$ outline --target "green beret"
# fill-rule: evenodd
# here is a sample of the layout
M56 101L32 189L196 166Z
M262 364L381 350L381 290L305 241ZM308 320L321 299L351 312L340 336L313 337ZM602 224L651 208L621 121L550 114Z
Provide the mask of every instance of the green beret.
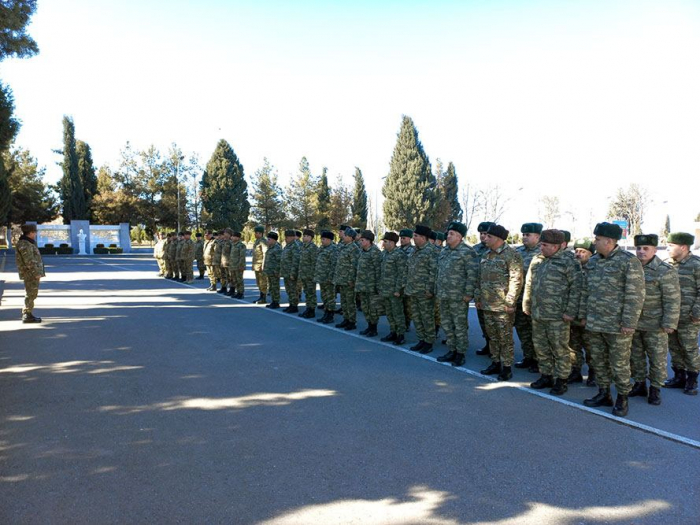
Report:
M685 245L692 246L695 240L694 236L688 233L682 232L675 232L669 234L667 238L667 243Z
M597 224L594 230L594 235L599 236L610 238L616 240L620 240L622 236L622 228L617 224L605 222Z
M571 240L571 234L569 231L563 230L558 230L562 232L564 236L564 241L562 242L566 242L568 244Z
M447 228L448 233L451 230L458 232L462 237L465 237L467 232L467 226L462 223L454 221L449 224Z
M496 224L492 222L483 222L479 224L477 229L479 233L486 233L491 225Z
M413 238L414 233L413 230L406 228L399 231L399 237L406 237Z
M530 233L541 234L541 233L543 229L543 225L539 223L526 223L522 225L521 229L521 233L525 234L526 233Z
M264 226L260 225L256 226L255 225L254 232L259 233L264 233L265 229Z
M429 237L432 240L437 240L438 238L437 234L439 233L433 230L430 234Z
M658 235L654 234L641 234L634 236L634 243L635 247L640 246L654 246L654 247L658 246Z
M339 231L345 232L349 226L345 224L341 224L338 228Z
M573 248L576 249L583 249L588 250L591 254L595 254L595 245L591 241L591 240L587 238L582 238L584 239L579 239L575 241Z
M549 229L547 230L543 230L541 233L540 241L544 243L553 244L561 244L565 242L565 237L562 231L554 229Z
M443 243L446 239L445 233L443 232L436 232L436 240L443 241Z

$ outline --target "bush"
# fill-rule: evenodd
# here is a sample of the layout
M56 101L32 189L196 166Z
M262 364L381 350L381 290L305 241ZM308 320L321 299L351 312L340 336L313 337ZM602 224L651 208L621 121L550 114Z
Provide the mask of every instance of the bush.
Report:
M112 254L121 254L123 253L123 249L118 247L110 247L109 249L109 253Z
M69 254L73 254L73 250L71 247L67 246L62 246L57 249L57 253L62 255Z
M59 248L65 248L70 246L66 243L63 243L59 245Z
M97 249L98 248L103 248L105 247L104 244L98 244L94 247Z
M44 248L47 249L52 249L54 248L54 244L48 243L44 245Z
M94 248L93 253L96 254L104 255L109 253L109 249L104 247L103 245L101 246L99 245Z
M57 249L52 247L48 247L48 244L47 246L40 248L39 247L39 252L43 255L52 255L56 254Z
M117 244L111 244L110 243L109 248L117 248Z

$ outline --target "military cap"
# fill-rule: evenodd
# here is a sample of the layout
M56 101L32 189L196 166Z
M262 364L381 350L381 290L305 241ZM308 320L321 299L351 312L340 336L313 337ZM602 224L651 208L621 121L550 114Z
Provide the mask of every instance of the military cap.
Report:
M448 225L447 229L448 233L450 230L458 232L462 237L465 237L467 233L467 227L463 223L455 221L453 221Z
M408 237L412 238L414 234L413 230L409 229L410 228L406 228L399 231L399 237Z
M308 236L314 237L315 235L315 234L314 230L308 229L304 229L303 231L303 235Z
M285 230L285 237L295 237L296 235L295 230Z
M553 229L542 230L541 234L540 241L544 243L555 244L561 244L565 241L565 237L562 231Z
M185 230L184 235L188 235L191 236L192 234L192 232L190 231L186 231Z
M321 232L321 238L326 238L332 240L334 240L334 235L332 232L325 230Z
M223 233L228 233L230 236L233 232L234 231L230 228L225 228L223 231Z
M688 233L682 232L673 232L668 235L667 239L667 243L685 245L692 246L695 240L694 236Z
M571 234L569 231L563 230L558 230L562 232L564 236L564 241L562 242L566 242L568 244L571 240Z
M357 236L357 232L354 228L350 227L347 227L345 231L345 235L348 236L352 238L356 238Z
M594 230L594 235L599 236L610 238L616 240L620 240L622 236L622 228L617 224L605 222L597 224Z
M432 231L429 227L422 225L416 225L414 232L415 234L423 236L427 238L429 238L432 232Z
M349 226L346 224L341 224L338 228L339 231L341 231L345 232Z
M22 233L26 235L26 234L37 231L37 227L36 224L23 224L22 226L21 224L21 229Z
M521 233L525 234L526 233L530 233L541 234L541 233L543 229L543 225L539 223L524 223L521 227Z
M434 231L431 231L429 238L432 240L436 240L438 239L437 232L433 230Z
M294 233L295 236L299 238L303 237L302 236L302 232L299 230L295 230Z
M486 233L491 225L492 225L496 224L492 222L483 222L478 225L477 229L479 233Z
M588 250L591 254L595 254L595 245L587 238L579 239L575 241L574 245L574 249L583 249Z
M654 234L642 234L634 236L634 247L641 246L654 246L654 247L658 246L658 235Z
M374 242L375 238L375 234L370 230L364 230L361 235L361 239L362 238L369 240L370 242Z
M505 241L508 238L509 232L506 228L500 225L493 223L492 222L486 233L494 236L500 238Z
M264 226L260 225L256 225L254 229L254 232L259 233L264 233L265 229Z
M446 239L446 236L444 232L436 232L436 240L443 241L443 243Z
M202 237L203 236L202 233L197 232L195 236L198 238Z
M386 240L391 241L395 243L399 243L399 236L397 233L391 231L385 232L383 237L382 240Z
M242 236L241 232L237 231L233 231L231 234L232 237L238 237L238 238L242 237Z
M272 231L267 233L267 238L270 239L278 240L279 237L277 232Z

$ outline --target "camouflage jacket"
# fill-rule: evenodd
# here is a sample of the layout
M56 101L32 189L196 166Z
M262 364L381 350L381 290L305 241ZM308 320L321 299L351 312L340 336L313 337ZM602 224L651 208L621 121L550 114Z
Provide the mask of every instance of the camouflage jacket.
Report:
M298 274L297 278L301 281L312 281L314 278L316 268L318 252L318 246L313 242L309 242L307 243L302 243Z
M204 241L202 240L198 240L194 242L195 246L195 259L199 260L203 259L204 251Z
M656 256L643 267L645 283L645 297L641 314L637 326L637 330L646 331L657 331L664 328L676 329L680 314L681 294L677 270Z
M690 254L681 261L676 262L671 259L667 262L677 270L680 285L681 301L679 324L683 325L692 322L691 316L700 320L700 257Z
M525 279L528 273L530 265L533 259L542 253L539 244L535 248L529 249L523 245L517 247L516 249L521 256L523 263L523 286L518 302L522 303L523 299Z
M357 268L357 264L360 253L360 248L353 242L340 246L333 282L337 285L349 286L352 282L353 286L356 279Z
M153 254L154 258L160 259L164 258L165 248L166 241L163 239L159 239L156 243L154 247L154 251Z
M384 250L381 265L380 281L378 287L379 294L383 297L391 297L395 293L402 294L406 281L408 257L403 249L395 248L390 252Z
M497 312L505 312L507 307L515 307L523 285L523 266L520 254L512 247L504 243L497 251L490 250L483 255L479 261L479 268L477 282L474 295L475 302L479 302L482 310Z
M408 273L406 282L405 293L409 296L429 294L435 295L436 291L437 263L437 251L434 245L428 242L421 248L416 246L414 251L408 259L407 269Z
M209 266L216 265L220 264L220 247L218 242L214 239L205 240L203 251L204 264ZM218 255L218 262L215 262L217 253Z
M175 260L181 260L183 259L182 254L182 249L184 245L184 240L185 239L181 240L174 241L175 245Z
M218 239L214 241L216 246L217 247L213 248L213 253L212 264L215 266L220 266L222 261L222 241Z
M463 243L459 243L454 249L447 246L440 252L437 269L437 298L442 299L455 300L460 301L467 297L473 298L476 284L479 258L473 248Z
M372 294L377 294L381 277L382 253L377 246L373 243L368 250L361 250L358 261L357 268L357 275L355 283L355 292L364 292Z
M489 249L484 243L480 242L479 243L473 246L473 248L476 253L479 257L483 256Z
M337 260L338 260L339 249L337 244L332 243L327 246L321 246L318 251L315 268L314 281L318 283L324 283L333 282Z
M219 242L220 242L220 250L221 256L220 265L223 267L228 267L229 265L230 254L232 243L231 241L222 238Z
M263 270L265 254L267 250L267 244L265 239L261 237L260 239L256 239L253 246L252 253L252 271L259 272Z
M172 240L166 241L164 255L164 259L171 261L175 261L176 259L177 241Z
M180 255L180 259L187 261L193 261L195 257L195 243L190 239L186 239L188 240L183 240Z
M279 243L275 243L273 247L269 248L266 252L263 269L263 273L266 275L279 277L281 269L282 249Z
M613 333L620 333L622 328L636 328L641 313L645 295L644 274L641 263L636 256L617 246L606 258L597 253L590 258L582 293L583 299L578 317L586 320L586 329L594 332Z
M246 262L246 246L244 242L240 240L236 242L231 242L230 247L228 263L228 267L233 269L240 270L244 270Z
M299 245L295 240L284 246L282 254L281 265L281 276L288 279L296 279L299 271L300 253L301 253Z
M16 251L16 263L18 270L20 280L35 280L45 276L44 266L41 255L35 241L24 235L23 234L17 242L15 247Z
M406 255L408 258L414 252L415 248L415 246L411 244L408 245L399 247Z
M551 257L547 258L540 254L534 257L530 264L525 284L523 298L523 309L530 312L531 318L540 321L562 320L564 314L575 319L579 310L581 289L583 285L583 277L581 266L577 260L567 255L563 251L559 251Z

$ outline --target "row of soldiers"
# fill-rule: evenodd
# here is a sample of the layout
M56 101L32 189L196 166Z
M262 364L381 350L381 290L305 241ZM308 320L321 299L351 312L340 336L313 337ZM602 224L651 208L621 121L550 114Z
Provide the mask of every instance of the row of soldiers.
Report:
M154 256L158 263L160 276L173 280L190 284L194 282L193 264L196 259L199 273L198 281L204 279L205 266L203 257L204 243L201 232L196 234L196 241L192 240L190 231L175 233L158 233L156 243L154 247Z

